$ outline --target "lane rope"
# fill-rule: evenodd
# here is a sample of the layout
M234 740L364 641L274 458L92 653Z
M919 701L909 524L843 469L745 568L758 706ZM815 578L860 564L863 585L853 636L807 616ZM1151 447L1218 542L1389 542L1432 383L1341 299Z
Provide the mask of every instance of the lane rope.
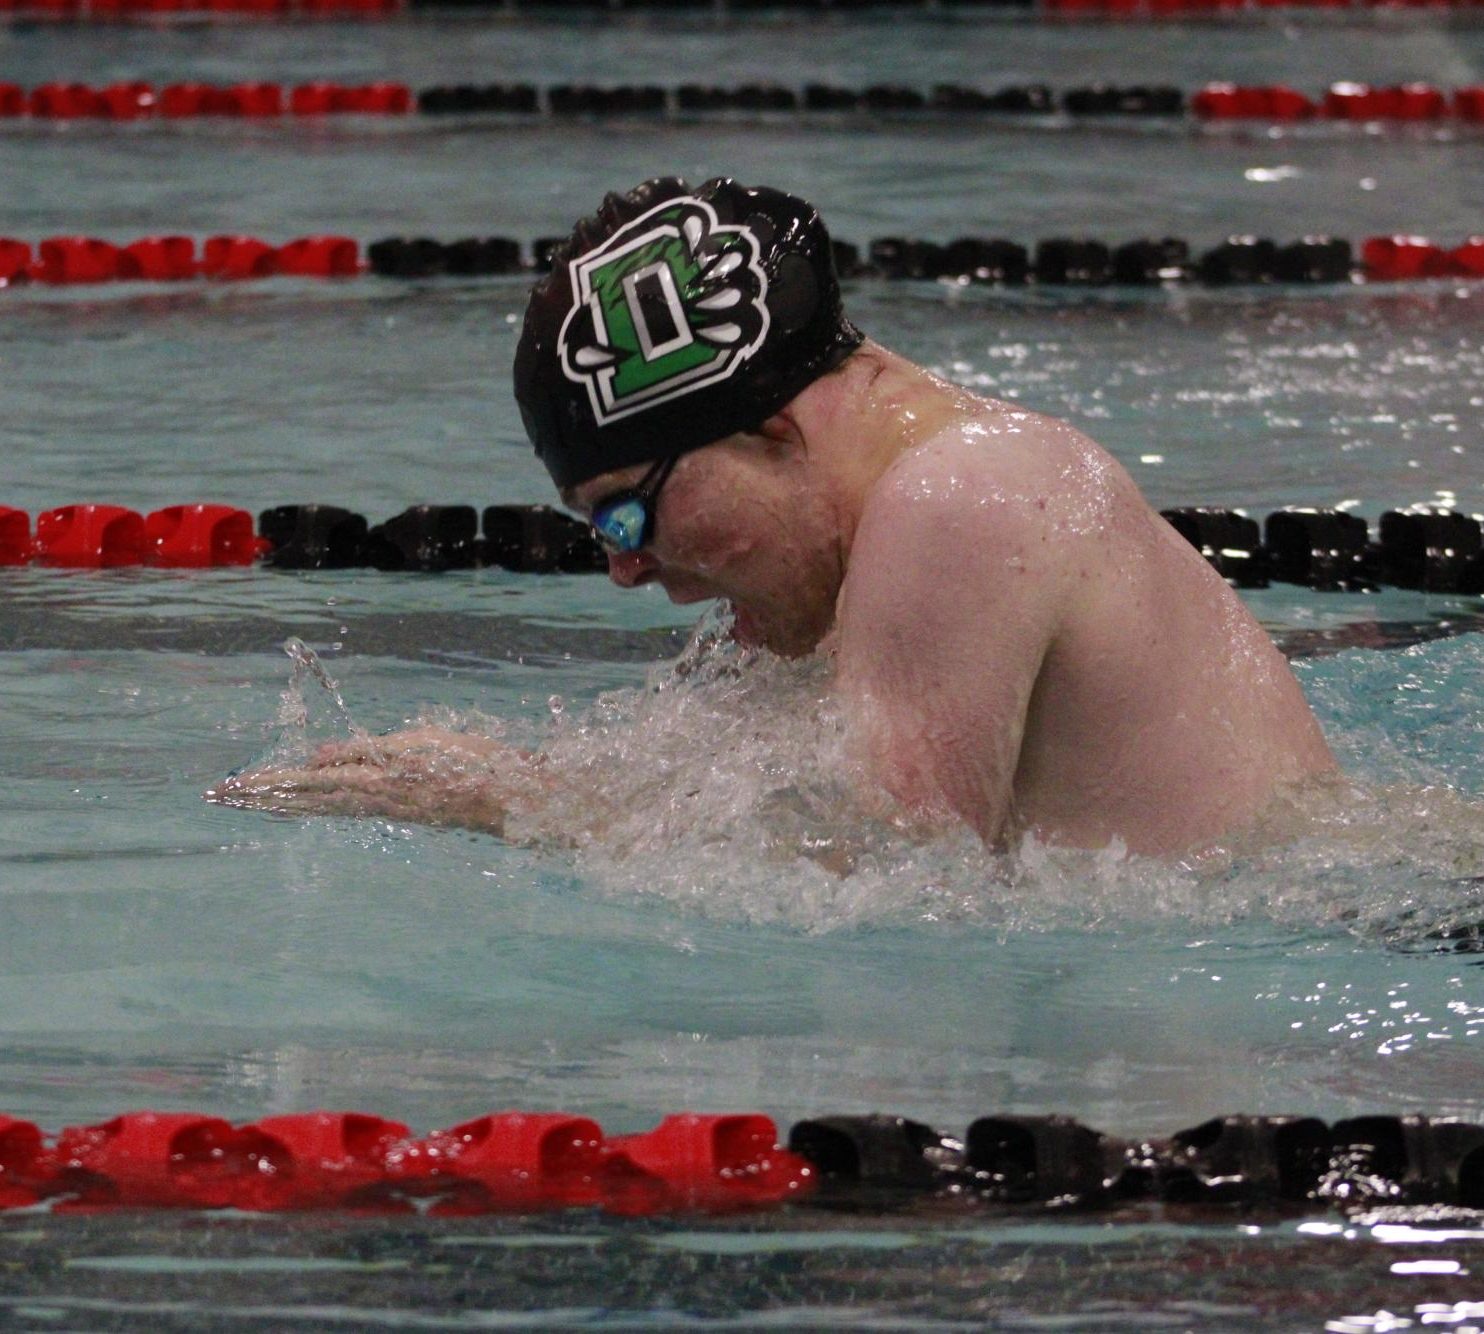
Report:
M0 14L27 19L114 21L162 17L250 16L265 20L279 18L385 19L410 12L437 15L450 11L466 14L483 12L564 18L576 13L598 15L658 9L751 17L758 12L754 3L725 0L355 0L353 0L0 0ZM1275 11L1323 11L1326 17L1369 15L1378 11L1424 8L1443 11L1469 8L1476 0L864 0L870 8L916 10L933 13L1000 11L1050 20L1103 19L1123 20L1234 19L1265 21ZM768 0L765 10L855 13L863 0Z
M1484 1127L1447 1117L1374 1115L1327 1123L1302 1116L1221 1116L1169 1136L1128 1140L1105 1135L1068 1117L996 1115L977 1118L960 1137L896 1115L828 1115L797 1122L782 1145L774 1121L760 1113L670 1115L646 1133L607 1137L594 1119L558 1112L500 1111L419 1138L403 1123L359 1113L315 1112L275 1116L242 1125L195 1113L139 1111L48 1137L32 1122L0 1115L0 1209L48 1206L55 1212L140 1208L279 1210L347 1209L370 1212L463 1215L596 1208L618 1215L736 1212L799 1202L827 1208L883 1208L933 1196L975 1205L1091 1210L1138 1202L1362 1208L1379 1204L1484 1208Z
M256 522L247 510L220 504L176 504L145 514L112 504L74 504L39 513L33 531L27 511L0 505L0 567L38 565L76 569L139 567L202 569L262 564L285 571L356 568L433 573L489 567L532 573L593 573L607 571L606 558L585 523L546 505L489 505L480 513L471 505L415 505L374 526L360 513L332 505L297 503L264 510ZM1372 591L1381 586L1470 595L1484 594L1484 524L1480 517L1435 505L1385 510L1374 533L1363 517L1343 509L1295 506L1269 513L1262 525L1239 509L1182 506L1160 512L1236 588L1263 588L1276 581L1322 590Z
M1319 234L1286 242L1240 233L1197 253L1185 239L1169 236L1114 243L1083 237L1050 237L1029 246L1000 237L966 236L946 242L902 237L876 237L863 252L849 241L834 241L835 266L842 277L928 280L997 286L1156 287L1198 282L1207 286L1371 283L1443 278L1476 281L1484 278L1484 234L1438 244L1425 236L1405 234L1364 238L1358 249L1345 238ZM159 234L121 243L84 235L51 236L36 242L0 236L0 289L35 284L57 287L121 282L244 281L274 277L411 279L527 276L549 271L553 254L564 238L537 237L525 245L510 237L469 237L447 242L427 237L387 237L364 246L349 235L315 235L276 244L255 236Z
M1045 116L1059 113L1076 119L1122 117L1292 123L1313 120L1366 124L1418 123L1484 124L1484 85L1467 85L1448 90L1420 82L1381 86L1338 80L1316 98L1286 85L1244 85L1216 81L1190 93L1170 85L1087 84L1056 92L1043 82L990 88L943 82L926 89L896 83L853 88L813 82L800 89L772 83L728 87L688 83L676 86L512 83L437 85L414 92L408 84L390 81L354 85L320 81L290 86L261 80L219 85L197 82L154 83L124 80L102 86L56 81L30 87L0 82L0 121L135 121L211 117L262 120L350 115L499 115L523 119L626 116L680 117L750 114L914 113L944 117Z

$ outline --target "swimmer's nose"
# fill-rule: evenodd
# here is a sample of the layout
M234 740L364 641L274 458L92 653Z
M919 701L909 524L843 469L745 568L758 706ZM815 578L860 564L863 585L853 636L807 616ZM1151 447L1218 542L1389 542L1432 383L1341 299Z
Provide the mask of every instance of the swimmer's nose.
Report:
M633 552L608 552L608 571L610 579L620 587L631 588L648 581L659 568L659 563L646 549Z

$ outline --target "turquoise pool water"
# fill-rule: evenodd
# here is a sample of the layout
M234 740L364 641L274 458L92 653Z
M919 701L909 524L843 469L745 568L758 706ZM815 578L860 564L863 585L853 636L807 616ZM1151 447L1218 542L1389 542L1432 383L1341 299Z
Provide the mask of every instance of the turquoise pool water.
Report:
M1250 600L1287 648L1344 763L1371 794L1295 845L1203 869L1031 849L1004 861L953 839L924 849L865 837L851 875L831 877L798 850L827 827L807 669L654 690L694 621L650 589L623 597L598 578L243 571L79 573L0 571L0 1109L56 1129L144 1105L244 1118L317 1107L358 1107L429 1129L498 1107L564 1108L631 1131L674 1109L905 1113L954 1131L987 1111L1070 1113L1112 1133L1164 1133L1225 1111L1484 1115L1484 993L1476 955L1440 949L1436 933L1480 920L1484 838L1479 749L1484 680L1479 601L1399 592L1326 596L1277 585ZM1478 1323L1479 1220L1184 1218L1155 1213L1108 1222L942 1215L621 1223L585 1217L450 1224L180 1217L0 1217L0 1323L36 1328L660 1325L1118 1329L1381 1329L1379 1311L1460 1331ZM1207 246L1231 231L1426 231L1448 240L1479 229L1481 137L1304 131L1279 137L1172 129L976 128L855 120L724 125L400 123L0 126L0 234L214 231L545 235L643 174L723 172L809 190L841 237L1175 233ZM352 283L0 294L1 504L336 501L382 518L416 501L537 501L548 495L506 391L522 285ZM1114 450L1157 504L1349 504L1365 514L1421 500L1483 510L1484 293L1475 287L1114 294L988 293L858 282L847 298L864 329L960 381L1072 418ZM0 29L0 79L343 78L849 82L1285 79L1313 91L1339 76L1465 83L1484 77L1477 24L1384 15L1167 27L1043 26L999 19L524 22L463 19L392 24ZM493 720L612 776L594 795L626 812L613 843L561 854L375 821L289 821L204 806L198 794L228 770L341 725L318 689L303 687L309 725L282 735L290 635L317 649L358 723L377 731L426 714Z

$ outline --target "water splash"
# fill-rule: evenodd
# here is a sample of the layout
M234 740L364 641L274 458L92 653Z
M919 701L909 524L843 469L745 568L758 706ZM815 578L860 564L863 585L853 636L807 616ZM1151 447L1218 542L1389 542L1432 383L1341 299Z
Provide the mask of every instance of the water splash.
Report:
M1181 931L1251 921L1288 932L1348 935L1405 949L1469 949L1484 918L1484 805L1457 790L1472 761L1443 747L1431 768L1417 758L1415 742L1397 728L1398 710L1425 698L1426 708L1403 722L1428 737L1474 727L1484 699L1484 673L1478 636L1391 653L1353 652L1301 667L1309 690L1354 779L1286 795L1262 825L1185 859L1131 858L1119 843L1096 851L1060 848L1027 837L1008 853L991 852L966 830L928 839L862 806L825 662L784 660L736 645L724 613L705 617L679 660L651 671L644 687L606 692L584 707L550 699L541 733L539 798L512 812L505 830L512 840L546 847L576 870L587 892L610 899L649 902L725 921L772 924L808 932L914 924L1015 933L1064 930L1135 934L1160 923ZM317 682L337 728L367 742L323 664L298 640L285 645L295 669L279 710L285 745L304 749L308 725L307 683ZM433 721L471 738L501 738L505 727L491 718L445 714ZM480 776L477 744L434 775L455 785ZM1446 686L1423 695L1418 680Z
M316 653L301 638L290 636L281 646L293 665L290 679L282 692L275 721L278 733L264 767L273 767L305 760L311 748L311 696L306 693L306 685L312 682L320 687L320 699L328 701L330 720L329 731L366 744L377 763L382 762L383 755L374 737L355 721L343 697L338 683L329 673Z
M1057 848L1028 837L1009 853L994 854L966 831L924 840L861 809L851 794L843 726L830 701L826 668L820 662L791 662L739 649L716 622L704 624L675 667L654 672L645 689L605 693L588 710L564 710L544 746L556 796L540 817L553 826L590 830L576 845L578 871L602 895L655 900L723 919L775 923L809 931L914 922L989 927L1001 932L1083 929L1136 932L1154 922L1218 926L1254 919L1288 930L1342 932L1405 947L1432 948L1445 938L1465 939L1484 911L1484 805L1457 790L1458 764L1385 766L1358 762L1373 737L1373 719L1355 714L1356 699L1388 697L1418 674L1453 683L1450 712L1472 721L1484 699L1478 637L1394 654L1344 654L1308 671L1322 714L1343 698L1351 710L1326 719L1356 780L1290 793L1258 828L1185 860L1129 857L1119 844L1095 851Z

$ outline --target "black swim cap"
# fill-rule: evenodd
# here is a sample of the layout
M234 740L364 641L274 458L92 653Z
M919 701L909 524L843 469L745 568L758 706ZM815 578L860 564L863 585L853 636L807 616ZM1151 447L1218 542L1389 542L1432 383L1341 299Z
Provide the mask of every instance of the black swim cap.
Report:
M754 429L862 343L862 336L843 315L828 233L813 206L787 193L716 178L693 191L679 178L649 180L626 195L608 194L595 216L581 220L530 297L514 367L515 392L527 433L559 489L612 470L697 448L738 431Z

